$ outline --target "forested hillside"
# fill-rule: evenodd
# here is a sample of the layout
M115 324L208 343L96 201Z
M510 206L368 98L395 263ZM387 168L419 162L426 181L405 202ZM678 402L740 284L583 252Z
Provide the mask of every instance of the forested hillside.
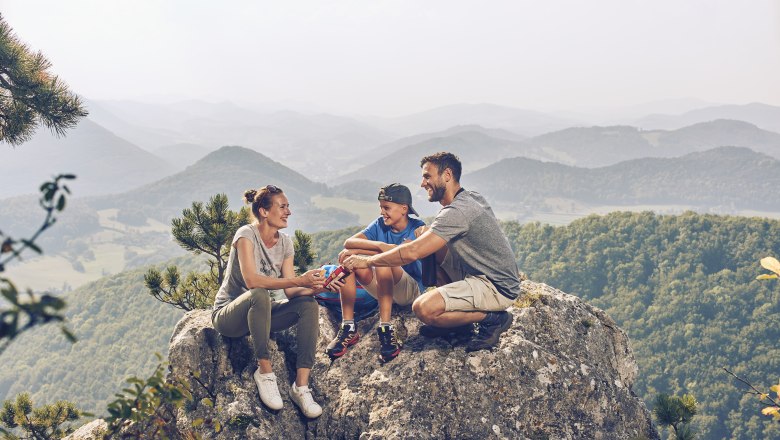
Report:
M54 325L43 326L25 333L11 344L0 357L0 400L10 398L21 392L30 392L35 403L50 403L62 399L76 402L80 408L101 415L105 414L106 405L124 385L124 379L132 375L142 376L150 374L158 362L155 352L167 357L168 342L175 323L182 317L182 311L157 301L149 295L143 284L143 275L147 269L138 269L103 278L83 286L65 295L68 305L66 310L67 324L79 341L71 345ZM193 268L203 269L193 258L185 257L174 261L184 271Z
M608 312L629 334L639 367L639 378L633 390L649 403L661 391L672 394L693 393L700 402L700 414L696 416L703 438L768 438L780 436L780 426L761 415L758 399L743 395L743 387L733 382L720 368L726 366L764 388L776 383L780 369L780 286L777 281L755 281L761 271L758 260L767 255L780 255L780 221L755 218L714 216L689 213L677 216L662 216L649 213L614 213L603 217L591 216L561 227L511 222L503 224L522 269L532 280L543 282L583 298ZM0 358L5 368L0 371L0 399L24 391L31 391L36 402L50 402L60 397L78 402L84 408L102 413L105 402L129 374L146 374L155 362L153 352L166 350L168 338L181 312L152 299L143 286L142 269L108 277L78 289L68 295L69 324L81 341L70 346L54 327L38 329L18 340ZM334 262L345 239L361 229L353 228L312 234L317 263ZM193 266L182 259L176 264Z
M505 230L517 255L519 266L532 280L542 282L583 298L606 311L629 334L639 367L639 376L634 391L652 405L652 399L659 393L677 394L693 393L700 402L700 414L695 417L703 438L734 438L739 439L780 438L780 426L761 414L758 399L743 394L744 387L732 382L720 367L727 367L767 389L780 378L780 283L754 280L762 271L758 261L764 256L780 254L780 221L756 218L703 215L690 212L677 216L619 212L603 216L590 216L560 227L538 224L504 223ZM343 241L359 228L314 234L315 250L323 261L334 261Z
M630 336L640 372L634 391L648 402L658 393L693 393L700 402L700 414L695 419L701 426L702 438L778 438L780 425L761 415L759 403L755 397L743 397L742 386L733 383L720 367L727 367L767 389L780 376L780 287L777 282L756 281L755 277L760 273L759 259L768 255L780 255L780 222L756 218L726 217L688 213L678 216L660 216L649 213L614 213L603 217L590 216L560 228L537 224L506 224L506 230L518 257L519 266L534 280L543 282L584 298L607 312Z

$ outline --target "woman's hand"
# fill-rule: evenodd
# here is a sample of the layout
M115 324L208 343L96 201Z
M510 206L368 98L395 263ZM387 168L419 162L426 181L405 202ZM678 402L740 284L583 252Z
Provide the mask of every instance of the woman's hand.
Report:
M323 286L324 278L322 269L313 269L308 271L302 275L298 277L301 281L300 287L307 287L313 289L321 289Z

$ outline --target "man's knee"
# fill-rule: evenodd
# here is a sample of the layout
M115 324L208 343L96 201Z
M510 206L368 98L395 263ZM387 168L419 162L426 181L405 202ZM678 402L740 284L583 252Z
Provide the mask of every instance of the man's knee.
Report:
M427 323L424 316L425 311L421 300L422 297L418 297L413 303L412 306L412 310L416 317L425 323Z
M412 309L416 316L424 323L430 325L434 324L438 315L444 311L437 306L438 302L434 296L435 295L441 298L441 297L437 290L417 298L412 305Z

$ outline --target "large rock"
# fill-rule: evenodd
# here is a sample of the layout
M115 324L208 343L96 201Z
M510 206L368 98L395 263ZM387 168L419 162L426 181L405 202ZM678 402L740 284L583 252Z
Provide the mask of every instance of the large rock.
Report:
M322 352L337 324L322 310L320 350L312 374L312 391L325 410L320 418L311 421L303 417L287 396L287 388L294 378L295 343L292 331L277 334L272 348L272 360L286 407L275 413L261 404L251 375L255 368L249 338L232 339L222 337L212 328L208 311L191 311L176 325L169 352L172 375L185 378L197 371L199 384L190 376L196 401L178 411L177 425L182 432L192 430L207 438L230 439L301 438L354 439L418 438L603 439L658 438L644 403L630 390L638 371L626 334L602 311L547 285L524 281L526 307L510 309L514 317L513 327L502 336L497 349L467 354L464 340L428 339L417 334L421 324L408 309L395 311L393 320L406 346L398 358L382 366L378 360L378 339L375 334L376 317L359 323L362 339L345 356L332 363ZM213 408L206 398L216 398Z

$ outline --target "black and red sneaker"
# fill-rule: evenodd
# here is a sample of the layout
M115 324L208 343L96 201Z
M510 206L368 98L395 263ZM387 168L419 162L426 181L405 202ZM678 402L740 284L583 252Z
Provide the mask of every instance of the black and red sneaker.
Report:
M346 353L349 347L355 345L359 340L359 335L354 324L344 324L342 323L336 336L329 344L326 349L326 354L333 360L342 356Z
M403 346L402 342L398 339L392 326L385 326L377 327L377 331L380 341L380 361L384 363L390 361L398 356Z

